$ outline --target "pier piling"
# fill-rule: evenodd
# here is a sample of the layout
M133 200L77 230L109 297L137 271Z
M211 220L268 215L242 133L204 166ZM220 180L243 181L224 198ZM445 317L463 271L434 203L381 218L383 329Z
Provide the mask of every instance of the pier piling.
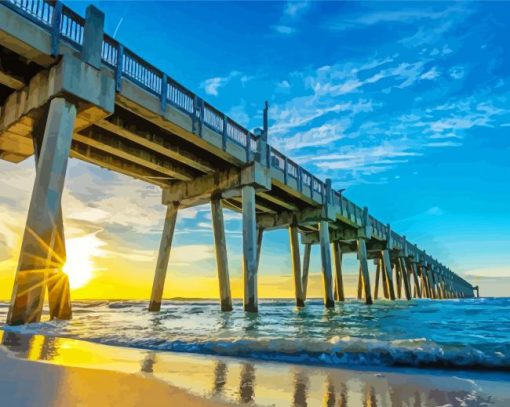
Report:
M154 278L149 306L149 311L154 312L160 311L162 298L168 265L175 228L179 203L174 203L167 206L162 236L158 256Z
M30 203L11 300L11 304L8 312L7 323L13 325L40 321L49 271L61 266L52 264L54 243L58 233L56 223L61 211L61 200L76 114L76 106L62 98L55 98L50 103L37 168L33 191Z
M369 271L368 267L367 254L366 243L364 238L358 238L357 242L358 258L360 267L361 279L364 292L365 296L365 300L366 304L373 304L370 284Z
M218 279L219 283L220 303L222 311L232 311L232 303L230 285L226 241L222 202L220 197L215 197L211 199L211 210L212 220L214 239L216 259Z
M321 250L322 270L324 286L324 304L326 308L334 308L334 297L332 275L332 270L330 246L330 242L329 225L327 221L323 220L319 222L320 252Z
M298 229L297 225L294 221L289 227L289 233L290 247L294 280L295 295L297 307L304 307L305 303L305 298L303 292L303 284L301 273L301 261L299 245L298 234Z
M257 230L256 217L255 194L255 188L251 185L244 185L242 188L242 211L243 233L243 263L244 285L244 310L248 312L258 312L257 279L257 254L258 250L257 245Z

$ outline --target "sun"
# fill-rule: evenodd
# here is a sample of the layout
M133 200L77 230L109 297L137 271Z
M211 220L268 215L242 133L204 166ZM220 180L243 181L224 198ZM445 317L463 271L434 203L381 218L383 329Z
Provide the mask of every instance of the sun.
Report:
M66 254L67 259L62 271L68 275L70 286L73 290L84 286L92 279L94 272L94 257L100 256L100 247L102 244L95 234L88 234L90 235L67 239L66 242Z

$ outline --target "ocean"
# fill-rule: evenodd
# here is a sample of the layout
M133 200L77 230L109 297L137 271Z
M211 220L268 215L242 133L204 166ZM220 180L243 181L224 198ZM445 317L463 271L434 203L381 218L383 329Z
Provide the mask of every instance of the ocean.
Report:
M260 300L259 314L247 314L242 311L242 303L235 300L233 313L220 313L218 302L211 300L194 300L164 301L161 313L148 313L148 301L74 301L72 321L48 321L29 325L13 327L3 325L9 304L0 302L0 329L10 332L72 338L112 345L150 350L231 356L257 360L338 367L404 367L510 371L510 298L475 298L450 300L379 301L370 307L357 300L348 300L330 310L323 309L322 300L308 300L305 308L297 309L292 300Z

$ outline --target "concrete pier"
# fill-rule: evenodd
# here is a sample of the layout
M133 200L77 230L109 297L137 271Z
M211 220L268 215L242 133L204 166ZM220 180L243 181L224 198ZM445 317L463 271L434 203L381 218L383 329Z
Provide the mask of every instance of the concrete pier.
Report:
M162 298L165 282L168 265L171 249L174 233L179 205L175 203L167 206L166 214L165 218L163 231L158 255L156 267L152 289L149 306L149 311L154 312L160 311Z
M51 263L54 254L52 248L57 237L57 231L56 222L61 210L61 199L76 114L76 107L62 98L55 98L50 103L40 154L38 161L35 182L29 208L11 300L11 304L8 312L7 323L13 325L40 321L49 271L55 268Z
M242 206L243 240L243 262L244 284L244 310L248 312L258 312L257 279L257 232L256 215L255 188L251 185L246 185L242 187Z
M474 297L474 286L370 214L367 207L360 207L334 188L334 181L320 179L270 144L268 123L269 107L266 102L263 114L263 128L251 131L238 123L104 32L105 15L95 7L88 7L84 19L61 3L44 3L48 8L40 7L38 2L0 2L0 159L18 163L36 154L37 170L7 322L17 324L39 320L45 292L48 288L51 318L71 318L71 307L68 278L62 271L65 258L65 243L61 212L61 196L68 156L159 187L167 211L149 306L152 312L160 309L176 218L177 210L211 203L221 307L224 311L232 308L222 207L242 214L244 293L244 309L252 313L258 310L257 279L263 233L270 230L289 228L296 302L300 306L306 299L312 244L320 244L325 304L327 308L344 299L342 255L356 252L359 260L359 296L372 303L367 260L377 261L377 286L382 285L385 298L395 299L395 292L402 297L402 283L407 299L411 296L410 278L413 274L415 295L431 298ZM304 246L304 257L302 263L299 254L299 235ZM335 276L332 271L331 249L334 256ZM392 273L392 261L395 265L395 279Z
M334 308L334 297L332 273L329 227L328 222L322 220L319 224L320 250L321 253L322 269L324 288L324 304L326 308Z
M211 210L215 249L218 280L219 284L220 302L222 311L232 311L232 304L228 265L228 260L226 242L222 203L220 197L215 197L211 199Z

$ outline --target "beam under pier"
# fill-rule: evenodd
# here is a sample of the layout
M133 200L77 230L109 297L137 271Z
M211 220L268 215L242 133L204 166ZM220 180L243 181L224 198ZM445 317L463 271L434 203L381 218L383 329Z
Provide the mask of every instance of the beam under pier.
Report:
M362 238L358 238L357 243L358 255L358 259L360 264L360 268L362 280L362 284L364 289L365 297L365 302L369 305L373 303L372 298L368 266L367 256L366 241Z
M243 232L243 263L244 285L244 310L248 312L258 312L257 277L257 270L258 266L257 257L257 231L256 214L255 187L252 185L244 185L242 188L242 210Z
M298 233L298 229L297 224L294 223L289 226L290 252L291 251L292 264L294 280L296 303L297 307L304 307L305 303L305 298L303 293L303 289L301 273L301 262L299 244Z
M158 256L152 289L149 307L149 311L154 312L160 311L163 292L172 243L175 227L178 209L178 203L168 204L167 208L164 225Z
M326 308L334 308L334 296L332 276L331 258L330 245L329 226L327 221L323 220L319 224L319 229L320 247L322 263L322 270L324 285L324 304Z
M215 247L216 258L219 287L221 310L224 311L232 311L232 304L228 265L228 261L223 213L223 209L220 197L214 197L211 201L211 209L213 230Z
M8 325L14 325L40 321L49 270L54 268L51 263L53 256L52 249L57 235L56 221L59 216L61 208L61 198L70 149L76 115L76 107L62 98L54 98L50 103L36 174L17 270L7 320Z

